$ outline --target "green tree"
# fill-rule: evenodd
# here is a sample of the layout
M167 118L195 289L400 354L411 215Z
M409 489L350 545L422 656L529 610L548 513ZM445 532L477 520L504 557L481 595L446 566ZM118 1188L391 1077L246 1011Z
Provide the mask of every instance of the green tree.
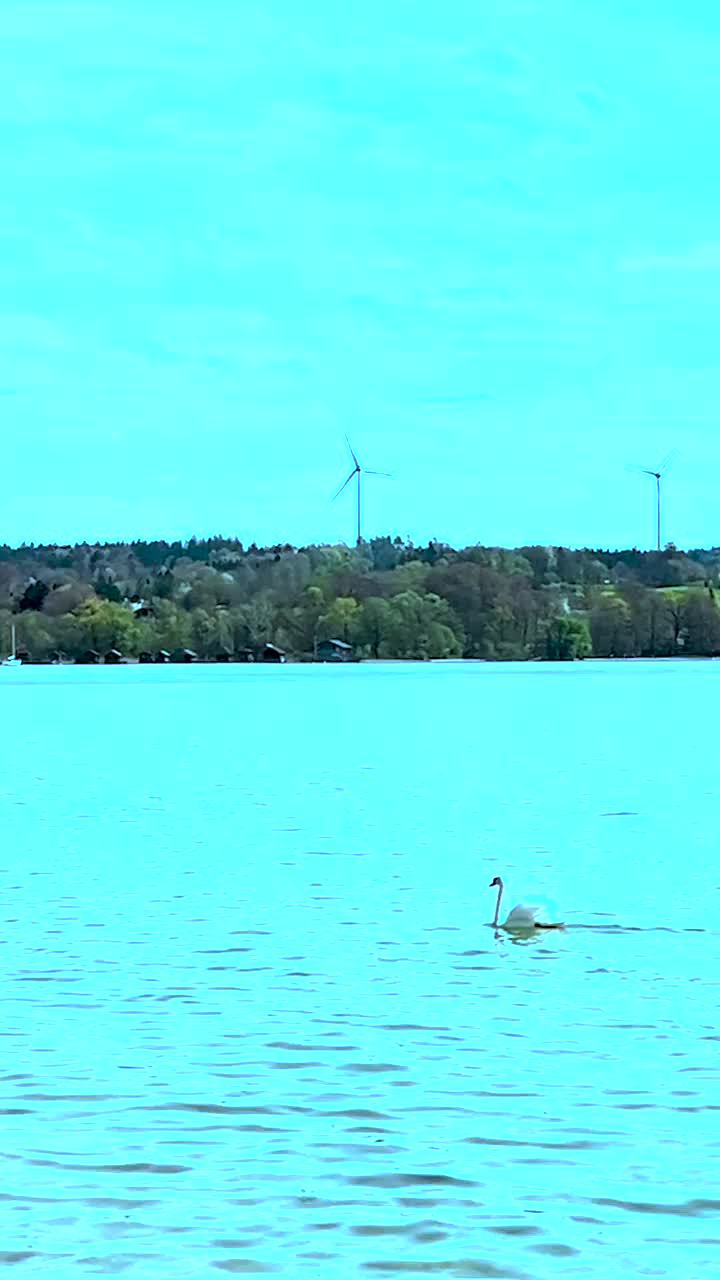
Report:
M130 610L121 604L92 597L83 603L72 615L78 628L76 643L82 649L95 649L102 654L115 647L129 656L136 652L137 631L133 615Z
M434 594L421 594L410 589L389 599L385 635L382 645L382 656L398 658L420 659L453 657L462 655L464 637L460 622L447 602Z
M37 660L45 660L56 649L53 621L45 617L43 613L35 611L27 611L19 618L11 617L10 613L3 610L0 614L0 657L10 652L11 626L13 622L16 627L16 646L19 651L25 650Z
M571 615L559 615L550 619L545 626L544 646L545 650L544 655L548 660L565 661L589 657L593 651L589 629L585 620Z
M26 588L17 606L19 612L41 610L49 591L47 584L41 580L33 580Z
M712 598L707 594L691 590L682 602L683 652L697 656L715 656L720 653L720 611Z
M357 645L376 659L380 658L383 647L390 630L390 619L391 607L388 601L379 597L370 597L363 602L359 616L355 623L355 637Z
M246 647L257 649L274 640L277 617L277 612L271 601L262 596L256 596L247 604L242 605L232 611L235 648Z
M98 575L94 585L95 592L98 597L112 602L119 603L122 601L122 593L113 581L103 575Z
M158 597L162 599L171 599L175 590L175 580L171 570L166 570L158 575L152 584L150 594L154 597Z
M435 568L429 579L428 586L448 601L461 621L466 637L466 656L491 659L527 657L534 642L538 613L545 608L544 600L535 600L528 576L514 569L504 576L487 565L490 555L487 549L473 549L481 561L460 561Z
M630 608L626 600L616 595L600 595L591 610L589 621L593 655L597 657L632 657L636 651L635 637Z
M318 619L318 639L340 639L347 643L352 643L354 639L354 630L360 611L360 606L355 599L348 597L341 597L334 600L325 614Z
M674 627L671 611L663 593L657 590L637 586L625 591L625 599L630 611L630 617L634 638L632 653L647 656L668 656L675 651Z
M391 580L393 591L398 592L403 591L422 592L429 578L431 566L418 560L411 560L400 565L393 571Z
M309 654L313 652L317 637L319 621L327 607L323 592L316 586L310 586L303 590L296 602L282 605L278 608L276 623L278 637L282 636L281 646L299 654Z
M159 599L154 602L152 616L137 625L138 651L147 651L154 653L160 650L171 652L192 646L192 627L191 616L185 610L180 608L171 600Z

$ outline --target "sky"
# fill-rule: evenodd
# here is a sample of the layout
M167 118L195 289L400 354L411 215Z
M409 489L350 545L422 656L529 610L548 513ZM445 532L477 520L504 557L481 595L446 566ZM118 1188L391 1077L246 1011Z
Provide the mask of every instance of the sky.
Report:
M673 447L681 451L665 483L663 537L684 546L718 545L720 262L720 93L720 7L712 0L368 0L352 7L333 0L4 0L0 49L1 254L0 259L0 408L4 429L0 540L12 543L225 534L265 543L354 540L353 497L330 498L349 470L346 431L363 465L396 474L366 481L364 533L487 544L653 545L653 481L626 468L653 465Z

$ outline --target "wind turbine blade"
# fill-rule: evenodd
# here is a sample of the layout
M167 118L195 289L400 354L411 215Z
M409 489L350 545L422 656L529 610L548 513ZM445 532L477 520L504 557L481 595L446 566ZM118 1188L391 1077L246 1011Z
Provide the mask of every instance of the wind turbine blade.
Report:
M357 467L351 471L347 478L336 492L331 500L333 503L338 498L353 478L359 469Z
M360 470L360 465L357 457L353 449L347 434L345 434L345 438L350 454L355 465L356 470Z
M395 479L395 474L382 471L364 470L363 474L368 475L377 476L385 478Z
M626 469L628 471L637 474L649 474L647 475L657 476L656 472L650 469L633 464L627 464Z
M676 459L679 453L679 449L674 449L669 452L661 463L658 469L661 476L662 475L666 474Z

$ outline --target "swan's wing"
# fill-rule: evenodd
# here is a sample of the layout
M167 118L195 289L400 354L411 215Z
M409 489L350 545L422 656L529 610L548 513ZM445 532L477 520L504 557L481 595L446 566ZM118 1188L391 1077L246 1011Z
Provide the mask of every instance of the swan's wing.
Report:
M515 928L530 927L534 927L537 921L538 915L538 908L535 904L523 903L519 903L510 911L505 922L505 927Z
M532 928L538 925L545 925L552 924L554 913L549 903L540 900L531 902L522 902L516 905L509 914L504 924L504 928Z

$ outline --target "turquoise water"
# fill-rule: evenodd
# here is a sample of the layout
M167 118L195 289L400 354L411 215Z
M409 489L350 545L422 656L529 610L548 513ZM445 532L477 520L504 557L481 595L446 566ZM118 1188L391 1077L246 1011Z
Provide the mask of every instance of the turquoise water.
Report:
M567 666L470 664L5 670L0 673L0 774L2 931L0 1263L18 1262L20 1274L179 1277L266 1273L329 1278L411 1275L506 1277L710 1276L720 1258L720 1104L716 726L720 665L708 662L592 663ZM509 881L509 905L534 889L556 898L568 930L516 942L491 930L496 873Z

